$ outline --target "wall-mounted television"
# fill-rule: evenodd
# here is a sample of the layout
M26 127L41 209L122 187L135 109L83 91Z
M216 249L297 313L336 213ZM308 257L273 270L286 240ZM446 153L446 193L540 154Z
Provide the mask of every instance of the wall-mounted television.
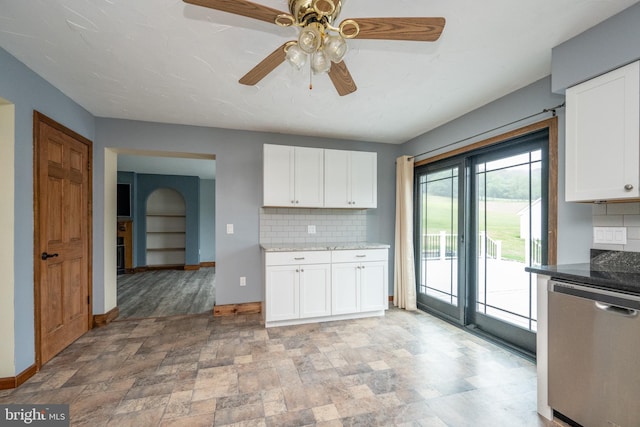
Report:
M117 217L131 217L131 185L127 183L117 183Z

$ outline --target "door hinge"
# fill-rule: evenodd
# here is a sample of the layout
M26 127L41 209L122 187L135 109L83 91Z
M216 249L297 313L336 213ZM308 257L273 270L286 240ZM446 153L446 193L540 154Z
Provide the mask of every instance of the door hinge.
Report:
M90 296L87 296L87 304L90 305Z
M89 171L90 173L91 169L91 162L89 161L87 161L87 171Z

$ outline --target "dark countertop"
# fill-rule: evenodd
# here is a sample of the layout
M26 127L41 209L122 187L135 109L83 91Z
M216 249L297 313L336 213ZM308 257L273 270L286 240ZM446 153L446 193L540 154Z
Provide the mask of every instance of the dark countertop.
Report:
M525 267L526 271L550 276L557 279L573 281L600 288L640 295L640 253L615 251L591 250L591 263L555 265L532 267Z

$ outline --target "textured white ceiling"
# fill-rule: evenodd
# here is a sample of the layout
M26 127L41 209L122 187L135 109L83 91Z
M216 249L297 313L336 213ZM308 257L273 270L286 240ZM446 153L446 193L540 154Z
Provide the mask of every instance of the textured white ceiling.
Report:
M237 84L238 79L282 43L295 37L296 30L183 3L177 0L0 0L0 46L96 116L350 139L399 144L550 74L551 48L632 5L637 0L386 0L346 0L339 21L346 18L397 16L443 16L448 20L440 41L432 43L369 40L350 40L346 62L359 89L353 94L339 98L327 75L314 76L312 92L308 88L309 72L295 72L286 62L254 87ZM287 0L253 0L260 4L287 11Z

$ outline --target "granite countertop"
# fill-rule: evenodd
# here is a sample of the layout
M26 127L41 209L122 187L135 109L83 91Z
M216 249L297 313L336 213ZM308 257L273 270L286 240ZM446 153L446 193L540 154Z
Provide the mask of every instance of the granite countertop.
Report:
M553 278L573 281L600 288L640 295L640 253L615 251L591 250L591 263L584 263L557 265L551 265L535 267L525 267L526 271L550 276Z
M294 243L272 244L262 244L260 245L263 250L267 252L280 252L303 251L313 251L336 250L347 250L370 249L386 249L391 248L389 244L363 242L358 242L352 243L342 242L340 243Z

